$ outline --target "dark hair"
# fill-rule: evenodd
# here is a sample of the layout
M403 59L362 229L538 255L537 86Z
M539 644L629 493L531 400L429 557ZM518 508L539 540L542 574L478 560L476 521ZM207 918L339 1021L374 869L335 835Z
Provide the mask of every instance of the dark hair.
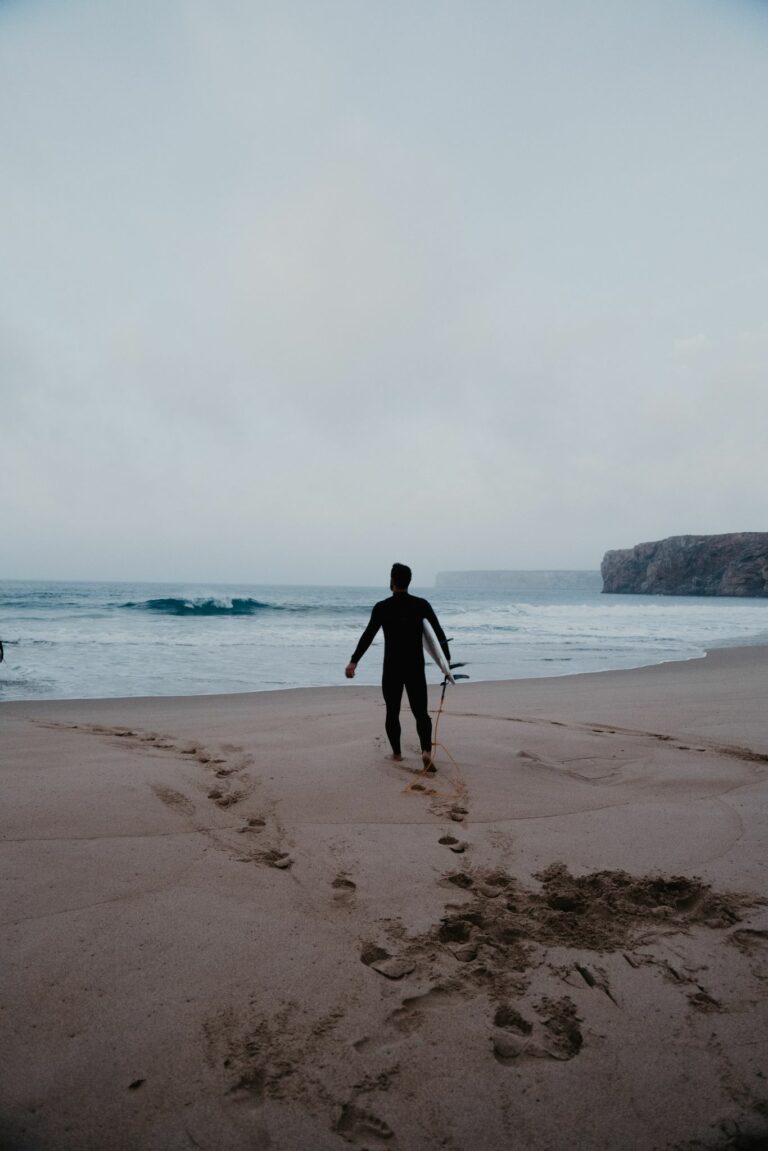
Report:
M395 587L402 590L407 589L411 581L412 575L411 569L406 565L398 563L394 563L391 570L391 580Z

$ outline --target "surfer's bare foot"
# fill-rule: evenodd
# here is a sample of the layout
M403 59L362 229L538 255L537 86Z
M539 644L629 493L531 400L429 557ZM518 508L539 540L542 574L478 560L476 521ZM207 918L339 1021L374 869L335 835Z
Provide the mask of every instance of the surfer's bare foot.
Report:
M423 751L422 754L422 760L424 767L424 771L429 774L436 773L437 769L432 757L431 752Z

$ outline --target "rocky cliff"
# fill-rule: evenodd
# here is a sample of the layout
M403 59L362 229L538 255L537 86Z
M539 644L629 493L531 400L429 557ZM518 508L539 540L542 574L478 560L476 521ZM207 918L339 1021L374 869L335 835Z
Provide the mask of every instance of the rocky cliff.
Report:
M603 592L616 593L768 597L768 532L700 536L678 536L658 541L639 544L631 549L607 551L602 563Z

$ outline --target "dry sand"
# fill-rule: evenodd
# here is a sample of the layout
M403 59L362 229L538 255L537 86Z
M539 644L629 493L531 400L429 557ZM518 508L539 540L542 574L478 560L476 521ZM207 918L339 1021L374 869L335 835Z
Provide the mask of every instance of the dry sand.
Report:
M351 1146L376 1151L507 1151L651 1151L768 1147L768 884L768 648L748 648L639 671L450 688L439 729L438 776L422 777L411 716L404 708L405 762L387 762L379 691L355 686L226 697L0 705L3 888L0 1143L12 1151L246 1151L343 1151Z

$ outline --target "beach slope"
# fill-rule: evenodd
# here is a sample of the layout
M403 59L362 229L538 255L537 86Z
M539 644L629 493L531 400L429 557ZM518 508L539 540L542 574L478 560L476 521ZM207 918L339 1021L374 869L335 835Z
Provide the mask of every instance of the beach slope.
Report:
M198 698L0 704L3 989L0 1145L12 1151L342 1151L350 1147L399 1151L573 1151L691 1151L768 1146L768 720L768 648L744 648L638 671L451 687L438 731L437 777L423 777L411 716L404 708L405 761L387 761L379 692L351 684L329 689Z

